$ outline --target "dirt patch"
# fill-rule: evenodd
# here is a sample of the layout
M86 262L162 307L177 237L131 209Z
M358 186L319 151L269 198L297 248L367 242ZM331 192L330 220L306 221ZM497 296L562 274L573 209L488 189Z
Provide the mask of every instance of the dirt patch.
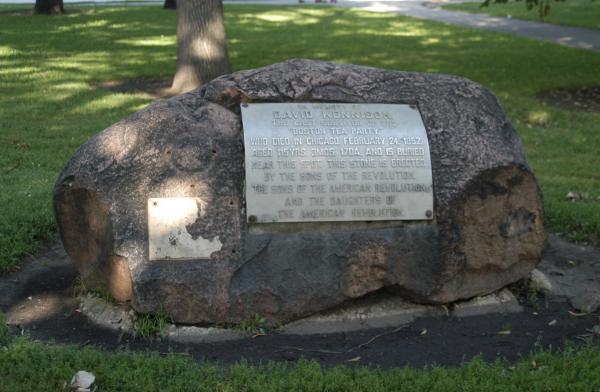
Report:
M587 86L589 87L569 88L543 91L536 94L536 98L548 105L563 109L590 112L600 112L600 86Z
M93 87L106 89L114 92L125 93L144 93L155 99L169 98L176 95L171 89L172 79L134 78L135 79L123 80L112 80L95 83L94 82Z
M272 333L260 337L213 343L186 344L162 341L148 341L101 328L91 322L83 315L74 299L74 288L77 284L77 274L61 246L56 244L27 259L18 272L0 277L0 309L6 313L15 334L25 333L33 339L58 344L92 345L109 350L126 347L130 350L168 352L185 352L199 360L206 359L228 364L244 359L252 363L264 362L269 360L293 362L303 358L314 359L326 366L341 364L378 366L384 368L401 367L407 365L419 367L435 364L455 366L478 355L489 362L501 357L513 362L535 350L544 347L561 347L565 342L600 341L591 331L592 327L600 323L600 312L585 314L573 310L565 299L546 299L540 296L523 301L525 310L519 313L491 314L481 316L421 318L402 328L374 329L356 332L301 336ZM544 259L544 263L563 264L577 268L585 263L600 264L600 248L577 245L551 235L551 246Z

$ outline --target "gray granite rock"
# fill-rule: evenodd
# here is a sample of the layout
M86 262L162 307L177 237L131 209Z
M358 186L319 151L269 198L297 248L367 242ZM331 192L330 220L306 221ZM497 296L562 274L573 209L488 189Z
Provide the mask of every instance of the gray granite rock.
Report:
M588 313L593 312L600 308L600 262L597 249L591 246L586 246L570 242L558 236L553 236L552 241L553 245L548 249L542 261L533 272L530 278L530 283L533 289L539 291L548 296L566 299L577 310Z
M550 278L543 272L536 268L536 269L532 270L529 279L529 289L535 292L539 292L545 295L551 295L554 288Z
M540 259L546 241L541 195L518 136L491 92L467 79L445 75L410 73L306 60L292 60L272 66L225 75L190 93L153 104L91 138L74 155L58 179L54 192L55 211L64 246L88 286L105 286L117 300L130 300L135 309L142 312L167 311L175 321L186 323L236 323L258 313L272 325L291 321L386 287L409 300L425 303L444 303L486 294L527 276ZM247 224L244 206L244 151L239 106L241 102L313 102L409 103L418 105L427 130L431 152L435 208L433 221ZM153 197L199 197L203 202L203 215L186 229L194 239L219 240L220 248L204 260L148 260L147 200Z
M377 295L376 298L361 298L339 306L284 325L281 329L284 334L303 335L347 332L380 328L399 327L408 325L416 319L426 317L442 317L448 315L447 310L443 306L421 305L408 302L397 296L383 295Z
M125 306L118 304L112 304L103 299L90 295L80 297L80 311L90 319L95 324L110 330L116 330L130 333L134 333L134 312Z
M495 313L517 313L523 311L523 308L513 294L508 289L504 289L499 292L490 294L485 296L477 297L467 301L459 302L455 303L451 314L455 317L465 317L488 314Z

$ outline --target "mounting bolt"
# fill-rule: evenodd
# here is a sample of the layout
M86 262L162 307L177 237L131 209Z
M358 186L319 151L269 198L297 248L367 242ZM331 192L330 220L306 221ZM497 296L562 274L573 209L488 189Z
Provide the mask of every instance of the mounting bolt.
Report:
M251 215L248 217L248 221L252 223L256 222L257 221L257 217L255 215Z
M427 218L431 218L433 216L433 212L431 210L427 210L425 213L425 214Z

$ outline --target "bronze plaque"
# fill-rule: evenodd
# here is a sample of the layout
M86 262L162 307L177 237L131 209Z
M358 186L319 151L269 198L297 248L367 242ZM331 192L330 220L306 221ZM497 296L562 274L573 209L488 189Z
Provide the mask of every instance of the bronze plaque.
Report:
M337 221L412 220L432 219L433 214L433 190L430 154L426 131L418 110L408 105L392 104L291 103L242 104L245 151L247 218L249 222L304 222Z

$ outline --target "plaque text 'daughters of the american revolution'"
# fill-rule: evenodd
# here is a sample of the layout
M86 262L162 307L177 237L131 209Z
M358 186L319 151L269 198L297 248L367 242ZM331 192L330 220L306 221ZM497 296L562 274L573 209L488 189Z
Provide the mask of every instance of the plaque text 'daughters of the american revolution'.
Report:
M365 221L380 220L408 220L431 219L433 210L433 190L430 154L426 131L418 110L408 105L389 104L293 103L242 104L245 151L247 216L249 222Z

